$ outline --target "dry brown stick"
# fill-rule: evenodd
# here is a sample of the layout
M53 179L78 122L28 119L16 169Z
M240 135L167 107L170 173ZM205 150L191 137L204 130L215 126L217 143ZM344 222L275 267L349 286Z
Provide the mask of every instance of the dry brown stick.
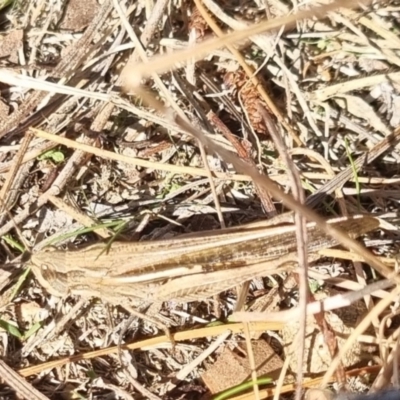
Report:
M43 371L62 366L68 363L76 362L115 353L121 348L129 350L141 349L146 350L168 342L169 338L163 335L140 341L135 340L134 342L127 344L122 344L120 348L117 346L105 348L93 351L82 353L51 361L42 364L21 369L17 372L25 377L37 374ZM221 325L178 332L173 336L176 341L191 340L216 335L220 335L228 329L234 333L243 333L243 324L240 323ZM264 322L260 323L250 323L250 329L253 331L278 330L282 329L282 323L271 323Z
M14 389L18 396L24 399L29 400L48 400L50 399L41 393L30 384L21 376L7 365L4 361L0 359L0 379Z
M85 141L85 143L77 142L76 141L52 134L46 132L35 128L30 129L35 133L36 136L50 140L70 148L84 151L84 152L112 160L125 162L129 164L151 169L157 169L177 173L185 173L197 176L202 176L207 177L208 175L204 168L182 166L173 164L165 164L122 155L114 152L98 148L90 145L91 142ZM250 181L249 177L244 175L231 175L228 173L212 171L218 179L235 180L239 180ZM93 121L96 122L97 118Z
M3 186L0 192L0 198L2 202L0 209L0 225L4 220L3 212L6 207L11 211L12 205L16 199L18 194L17 189L12 187L14 182L18 176L24 175L24 169L20 168L29 145L33 138L33 134L28 132L23 139L19 150L14 158L12 167L9 172L6 178Z
M207 117L214 126L230 141L235 148L240 158L246 162L256 166L248 151L231 132L228 128L218 117L213 111L209 111ZM264 190L257 185L254 185L257 191L260 199L264 207L264 209L268 217L270 218L277 215L277 211L269 193Z
M58 145L52 142L46 142L42 141L36 145L34 143L34 146L30 151L26 153L22 160L22 163L25 163L31 160L32 160L36 159L39 155L57 146ZM10 161L1 163L0 166L0 173L3 173L8 171L14 165L14 161L12 160Z
M257 371L254 354L251 341L251 335L250 331L249 326L246 322L244 326L245 339L247 351L247 356L249 360L249 365L251 369L251 375L253 387L254 398L255 400L259 400L261 399L260 395L260 391L257 382Z
M32 126L36 126L40 124L43 120L47 118L54 112L64 103L65 99L65 95L61 94L57 95L56 93L53 97L51 102L39 110L35 112L31 115L27 117L22 117L15 128L6 133L10 137L12 137L23 134L24 132ZM13 114L9 117L11 118Z
M300 400L302 395L303 365L306 330L307 318L306 309L310 292L308 285L308 272L307 239L306 222L300 213L295 213L296 234L300 271L298 275L299 291L300 300L299 305L300 310L299 325L300 330L296 339L300 341L300 345L298 351L298 364L297 375L296 400ZM295 199L304 205L305 196L298 171L287 151L286 147L268 113L260 102L257 105L258 112L262 117L269 133L270 134L281 157L288 168L288 173L292 192Z

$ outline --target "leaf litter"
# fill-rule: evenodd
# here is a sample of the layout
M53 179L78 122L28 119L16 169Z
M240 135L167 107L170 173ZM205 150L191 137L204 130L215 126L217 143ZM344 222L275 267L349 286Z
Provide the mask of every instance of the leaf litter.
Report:
M62 234L69 238L69 246L94 242L102 228L102 237L114 235L121 220L126 222L118 240L148 240L245 223L284 211L283 205L248 179L241 178L231 165L210 153L207 159L213 174L189 174L184 167L206 168L198 142L147 108L140 98L121 94L122 72L127 64L140 62L139 51L112 2L88 2L44 0L24 3L17 0L0 11L0 68L27 77L85 90L85 97L78 92L47 94L37 104L29 102L36 96L29 83L18 85L0 81L0 102L2 111L0 157L2 211L0 232L28 250ZM277 1L186 2L140 0L123 3L123 12L151 59L167 54L172 60L177 49L195 49L202 42L258 23L309 9L308 18L269 33L248 37L232 46L213 48L201 59L187 59L172 69L147 78L143 83L169 105L176 104L193 125L206 131L220 144L276 180L286 191L290 189L287 171L270 136L270 128L258 110L260 105L270 114L270 121L287 145L308 197L351 164L352 160L366 153L398 127L399 89L398 78L399 54L396 21L400 10L391 2L366 4L355 10L340 8L313 15L314 4L290 4ZM193 328L217 320L225 322L239 302L242 308L270 312L293 308L299 304L298 285L285 289L286 275L252 282L243 301L234 289L212 301L184 304L166 303L154 312L176 331L187 331L189 335L172 350L170 342L161 340L156 346L128 352L131 358L114 351L96 356L96 350L144 340L159 334L158 328L145 321L135 321L126 328L127 312L96 299L84 303L73 297L60 301L46 293L30 275L10 304L4 291L1 344L4 360L47 398L207 398L211 395L201 375L229 354L251 367L251 349L242 346L247 334L236 332L215 349L212 345L219 334L211 325L203 336L190 339ZM398 247L398 150L394 143L381 157L357 170L331 195L324 198L316 207L319 214L327 216L377 212L392 228L372 235L367 243L382 256L393 260ZM396 303L391 303L355 345L359 353L342 362L347 368L346 390L358 392L383 389L397 383L393 359L399 331ZM331 257L325 261L324 273L314 274L312 284L325 296L356 290L380 278L366 265L340 259L340 269ZM116 153L148 160L152 166L144 167L96 156L34 137L24 151L24 134L30 126ZM343 328L335 329L332 318L342 325L346 319L327 311L324 334L307 347L308 363L324 351L323 367L309 375L305 364L304 386L316 386L332 361L326 332L334 332L331 341L342 340ZM254 335L254 347L271 344L275 357L290 360L289 324ZM270 388L231 398L265 398L272 395L292 398L297 365L295 359ZM362 305L363 312L346 326L346 334L353 332L362 318L389 292L383 289L341 310L347 317ZM112 103L98 100L89 94L120 95L143 113L133 113ZM19 254L8 240L2 240L2 263L19 262ZM17 282L7 268L0 277L3 289ZM12 399L18 389L8 382L2 386L2 397ZM76 53L75 61L57 77L57 65ZM219 368L217 379L235 387L236 382ZM28 310L30 326L14 310ZM159 169L168 164L180 167L182 172ZM184 377L178 374L185 365L193 365ZM312 328L314 335L322 328L318 323ZM201 357L209 348L211 353L204 362ZM339 383L332 383L330 389L337 392ZM83 234L72 234L90 226ZM59 360L58 367L46 363ZM17 151L23 151L21 164ZM207 14L197 7L201 3ZM34 328L27 338L23 334Z

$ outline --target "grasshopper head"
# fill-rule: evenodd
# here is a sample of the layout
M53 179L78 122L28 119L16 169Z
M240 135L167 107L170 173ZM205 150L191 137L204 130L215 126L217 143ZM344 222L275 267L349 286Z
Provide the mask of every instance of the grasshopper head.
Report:
M63 258L65 257L63 252L58 251L54 248L51 248L32 254L30 264L33 272L40 285L49 293L55 296L60 297L67 296L69 291L68 286L67 274L65 272Z

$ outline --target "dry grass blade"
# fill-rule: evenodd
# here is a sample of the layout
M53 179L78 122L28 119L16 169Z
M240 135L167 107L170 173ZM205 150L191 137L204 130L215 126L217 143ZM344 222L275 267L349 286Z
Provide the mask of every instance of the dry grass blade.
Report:
M33 375L41 372L50 369L74 362L91 359L113 353L117 353L121 349L131 350L140 349L145 350L153 347L162 346L170 348L171 344L167 336L159 336L137 342L137 340L131 343L121 345L121 347L115 346L75 355L44 363L44 364L21 369L17 372L24 377ZM219 335L227 331L227 327L233 333L240 333L244 331L244 326L241 322L236 324L222 325L196 329L192 329L188 331L178 332L174 334L174 340L179 341L192 340L198 338L203 338L208 336ZM259 323L250 324L251 331L278 330L282 328L282 323L273 323L263 322Z
M22 377L8 366L3 360L0 360L0 368L1 380L7 384L22 398L28 400L48 400L49 398L41 393L31 385Z
M168 71L179 63L187 61L191 59L199 59L210 53L214 50L225 46L239 42L242 40L255 35L284 26L288 27L300 20L313 17L324 17L330 11L343 7L349 8L358 6L359 2L352 1L348 2L340 1L335 1L330 4L313 8L310 10L302 11L290 16L262 22L251 26L241 31L237 31L227 34L220 38L207 41L199 45L192 49L175 53L173 57L159 57L145 64L138 65L125 72L124 81L125 87L135 91L135 88L142 78L148 77L151 73L159 73ZM367 0L364 5L369 3Z
M399 41L395 33L398 10L391 4L336 0L298 5L278 0L213 1L135 0L40 1L18 2L1 12L0 63L0 203L7 209L0 226L2 302L0 343L5 354L4 377L11 377L1 391L33 398L36 394L21 377L32 376L31 385L48 397L140 397L173 400L248 390L234 399L286 398L284 394L326 382L345 383L351 391L380 390L398 381L397 350L400 332L396 327L399 278L396 257L399 242L398 173L400 128ZM36 246L22 284L10 286L7 263L28 266L20 251ZM229 367L243 363L243 373L222 373L219 366L230 359ZM332 360L336 342L342 352L347 337L345 357ZM174 352L168 336L160 335L159 327L175 336ZM233 315L247 324L228 324ZM196 329L192 327L217 322L221 325ZM307 303L305 294L308 284L313 291ZM296 266L302 254L303 271ZM210 375L221 387L206 381ZM276 146L270 136L282 138ZM57 250L45 248L57 242ZM265 214L278 218L264 221ZM298 345L294 336L305 337ZM271 320L255 324L252 319ZM301 272L301 284L294 278ZM363 368L351 370L357 362Z
M299 320L300 324L298 335L295 342L299 344L298 353L299 366L297 372L297 377L296 400L300 400L302 396L303 366L304 354L304 345L306 334L307 315L306 308L310 293L308 285L308 268L307 237L306 221L300 213L295 213L296 234L298 259L300 270L298 275L300 302L300 316ZM291 183L291 188L293 196L299 203L304 204L305 200L305 194L301 184L299 173L289 155L286 147L276 128L273 124L271 118L260 102L257 106L259 112L262 116L270 134L273 139L281 157L288 168L288 172Z
M101 157L124 162L146 168L157 169L177 173L184 173L188 174L208 177L209 175L207 171L199 168L156 163L157 162L148 161L137 158L130 157L104 150L99 148L58 136L36 129L32 128L32 131L36 136L50 140L63 145L90 153ZM218 178L227 179L248 180L248 177L241 175L232 176L224 173L218 173L214 173Z
M393 286L393 283L389 280L383 280L369 285L358 291L342 295L333 296L322 301L319 301L307 304L306 313L309 314L315 314L348 306L367 295L372 294L376 291L389 288ZM284 321L289 322L295 318L299 311L298 309L292 309L275 313L258 313L254 312L250 313L244 312L237 312L232 316L232 320L236 321L251 322L268 320L271 321Z

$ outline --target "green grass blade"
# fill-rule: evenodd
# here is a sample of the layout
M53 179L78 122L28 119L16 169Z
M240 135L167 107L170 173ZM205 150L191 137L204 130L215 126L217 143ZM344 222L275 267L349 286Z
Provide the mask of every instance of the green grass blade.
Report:
M18 339L22 339L23 336L17 327L9 322L2 319L0 319L0 327L2 328L11 335L18 338Z
M228 389L212 397L211 400L225 400L230 398L235 395L237 395L253 387L253 382L254 381L250 380L243 383ZM256 384L259 385L263 385L268 384L273 382L272 378L268 377L261 377L256 380Z
M361 197L360 199L361 186L359 181L358 178L357 168L356 167L349 148L349 144L347 138L345 138L345 146L347 155L349 159L350 163L352 169L355 182L357 196L358 208L360 211L361 207Z

